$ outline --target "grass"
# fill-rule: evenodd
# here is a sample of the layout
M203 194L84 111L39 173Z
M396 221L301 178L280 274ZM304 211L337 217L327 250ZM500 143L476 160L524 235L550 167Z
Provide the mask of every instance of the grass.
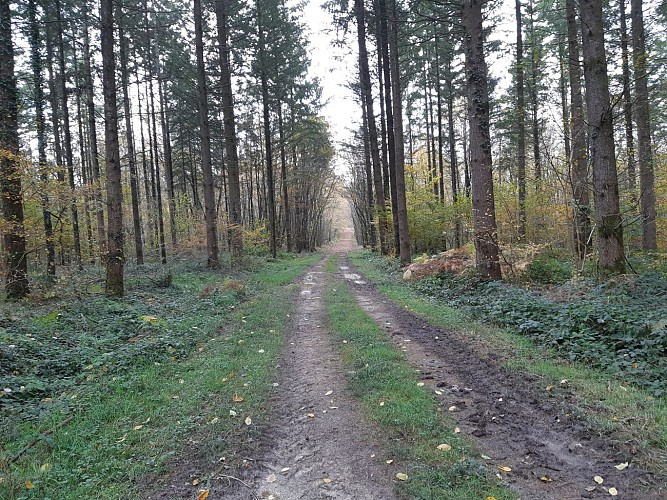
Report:
M98 336L104 352L85 351L93 360L79 373L43 384L48 387L70 387L64 394L53 393L39 401L24 401L30 407L26 414L15 408L3 414L4 428L12 431L3 435L0 459L0 497L9 499L38 498L90 498L111 499L133 497L150 479L187 452L188 456L199 456L212 475L221 456L232 469L240 464L239 443L257 431L267 415L266 396L283 339L282 335L295 288L288 284L318 259L315 255L254 266L253 272L227 277L220 273L189 269L174 271L174 287L149 293L155 300L146 302L141 276L131 277L128 296L99 310L103 321L111 309L128 315L127 326L139 324L148 338L129 343L113 332L102 330ZM67 314L84 309L90 301L104 304L106 300L94 294L69 304ZM51 435L44 436L13 465L8 460L47 429L56 429ZM50 321L40 310L26 320L29 328ZM193 494L211 478L207 475L196 478ZM119 368L112 362L94 362L108 359L127 363ZM56 430L58 424L70 416L72 422ZM66 304L51 302L48 307L64 308ZM159 343L162 336L172 339L168 344ZM88 323L96 317L88 309ZM70 331L80 342L84 336ZM156 319L137 320L142 315ZM182 344L172 344L180 337Z
M622 379L600 370L589 368L581 364L565 361L549 350L541 349L528 339L510 330L472 320L460 309L454 309L425 296L393 276L389 276L362 253L356 253L351 259L355 266L377 283L379 290L391 300L407 308L436 326L453 333L480 349L494 352L504 358L504 365L511 369L538 375L545 390L545 397L565 397L568 392L574 396L574 404L579 415L601 431L641 451L638 462L659 473L667 474L667 398L653 396L649 392L625 383Z
M406 498L433 499L465 499L494 497L499 500L516 497L490 477L484 465L475 458L478 454L455 430L455 425L442 414L436 400L428 390L419 386L415 371L388 339L386 335L356 303L348 285L340 281L329 285L325 297L331 325L339 340L344 360L351 373L349 382L354 394L361 400L366 411L386 435L392 455L403 466L408 479L400 484L400 494ZM436 447L446 443L453 448L449 451L441 451Z

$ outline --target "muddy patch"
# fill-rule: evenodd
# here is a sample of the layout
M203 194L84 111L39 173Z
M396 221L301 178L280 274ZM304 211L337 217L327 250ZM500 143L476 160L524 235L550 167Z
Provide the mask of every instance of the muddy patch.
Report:
M633 447L600 436L594 429L574 416L572 408L565 399L547 396L536 377L520 373L512 373L500 366L497 355L476 349L474 343L465 342L454 334L433 327L423 320L391 302L372 286L357 279L346 279L351 285L360 306L386 331L418 370L424 383L432 389L447 413L457 421L462 433L476 444L490 468L525 499L554 499L607 498L617 492L616 498L644 500L666 498L667 490L651 473L632 467ZM349 262L343 261L345 269L341 271L341 279L352 272ZM615 466L627 462L632 465L619 471ZM600 485L594 479L597 475L604 480Z
M327 317L323 298L326 276L321 262L300 281L301 291L292 316L293 322L280 363L277 385L270 401L273 414L263 436L266 453L253 464L243 479L244 485L223 498L244 499L395 499L392 478L395 471L384 463L384 455L374 430L365 420L356 402L348 393L345 381L346 375L327 328Z

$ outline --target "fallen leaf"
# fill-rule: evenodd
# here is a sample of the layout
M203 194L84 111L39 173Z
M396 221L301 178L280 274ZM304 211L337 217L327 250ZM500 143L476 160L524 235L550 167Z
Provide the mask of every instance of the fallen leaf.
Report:
M237 416L237 412L233 410L230 410L229 413L230 416L235 417Z
M485 460L491 460L491 457L490 457L486 455L481 455L481 458Z
M25 480L25 485L26 489L32 489L34 487L33 483L29 480Z
M272 473L266 478L266 482L271 483L276 481L276 475L273 473Z
M185 383L184 379L180 379L179 382L179 384L183 384Z
M197 500L207 500L210 490L208 489L206 489L202 491L198 494Z
M393 463L393 459L389 459L391 460L387 460L386 463L386 464L390 464Z
M623 463L619 464L615 466L616 469L620 471L626 469L629 465L628 461Z
M548 391L552 391L554 387L553 385L549 385L547 386L546 386L545 390Z
M436 395L441 395L443 394L442 391L436 390L434 391Z
M510 467L502 465L498 465L498 469L505 472L511 472L512 469Z
M40 466L40 471L44 472L48 470L50 468L50 464L49 463L45 463Z
M592 479L598 484L602 484L604 481L604 480L601 476L597 475Z
M258 353L265 353L265 350L264 349L260 349L259 348Z
M217 423L219 420L219 418L217 417L215 417L208 423L212 425Z
M290 470L290 467L285 467L283 468L282 468L280 472L283 473L285 473Z
M134 429L132 430L137 431L143 428L143 425L137 425L132 428Z
M404 473L397 473L396 475L397 479L402 480L400 481L405 481L408 479L408 475Z
M547 476L543 476L539 478L539 479L544 482L552 482L553 480Z
M385 403L386 402L382 401L379 403L379 407L380 405L381 407L385 405Z
M315 414L311 413L310 412L307 416L310 418L314 418L315 416Z
M591 492L597 489L596 488L595 486L590 486L585 488L587 490L585 491Z
M618 494L618 492L616 488L612 487L610 489L609 487L608 493L612 496L617 496Z
M232 397L232 401L235 402L243 402L244 400L244 398L236 394Z
M424 382L419 382L418 381L417 386L421 386L420 387L425 385Z
M192 481L192 485L195 486L199 484L200 482L200 480L199 479L195 479Z
M376 455L374 453L370 455L371 458L375 458Z
M326 392L325 395L326 396L328 396L332 394L333 392L334 391L330 390Z
M455 427L454 432L456 434L460 433L461 431L459 427Z
M447 444L441 444L437 446L437 449L443 451L449 451L452 449L451 445Z
M486 500L496 500L496 497L491 496L487 496Z
M324 478L323 481L326 484L330 484L332 481L332 479L328 478Z
M246 417L245 422L246 425L249 426L252 424L252 420L250 416Z
M448 411L452 412L457 410L457 407L454 405L453 405L448 408Z
M343 340L343 343L346 344L349 342L347 340Z
M119 443L121 443L125 441L127 437L127 434L124 435L116 441Z

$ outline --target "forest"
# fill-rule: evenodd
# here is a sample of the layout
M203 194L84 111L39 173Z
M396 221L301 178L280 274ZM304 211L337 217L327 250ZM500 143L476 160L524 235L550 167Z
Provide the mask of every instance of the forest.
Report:
M0 274L4 284L0 333L0 498L315 498L324 491L336 498L492 499L593 497L664 498L667 473L667 305L667 127L667 3L657 0L318 0L318 10L308 0L0 0ZM319 58L332 62L336 75L315 76ZM330 41L330 52L315 49L315 39ZM347 100L330 97L336 84ZM312 29L325 18L324 32Z

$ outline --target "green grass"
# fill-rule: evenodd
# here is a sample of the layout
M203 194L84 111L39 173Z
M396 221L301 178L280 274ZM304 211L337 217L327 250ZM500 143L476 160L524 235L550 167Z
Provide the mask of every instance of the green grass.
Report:
M121 360L127 364L119 368L110 362L92 363L71 379L55 380L53 387L70 387L64 394L52 393L45 402L25 401L31 408L23 414L15 407L13 413L3 414L4 428L12 430L11 435L4 434L0 458L0 497L9 499L38 498L70 499L79 498L129 498L135 496L147 477L164 472L172 461L185 454L199 457L214 470L217 459L224 456L232 468L239 464L239 443L254 433L266 418L266 398L275 364L283 341L283 332L295 288L288 284L317 260L317 255L256 265L253 274L240 273L233 282L220 273L191 270L174 273L174 288L150 292L153 302L138 298L143 287L139 275L125 299L111 302L100 310L103 321L112 309L121 316L129 310L128 317L148 330L139 332L154 339L129 343L104 330L97 340L112 351L86 353L96 359ZM67 417L73 417L71 422L40 441L12 466L7 461L42 432L54 428ZM54 318L39 311L30 320L30 327L39 323L53 326ZM70 311L85 307L87 300L105 304L106 299L91 295L68 307ZM176 346L160 343L160 337L195 339ZM142 315L154 317L156 321L136 319ZM94 312L88 310L88 323L95 319ZM139 352L117 354L122 348ZM252 417L252 426L245 425L245 417ZM242 397L243 401L233 402L234 396ZM153 352L150 345L157 345L161 348ZM201 477L201 484L205 485L208 477Z
M391 300L407 308L430 323L453 333L479 349L491 351L504 358L504 365L513 370L526 372L539 376L547 397L562 397L567 390L574 395L574 402L579 416L589 421L602 432L610 434L617 440L632 444L642 452L639 462L660 473L667 473L667 398L654 396L649 392L625 383L622 379L600 370L589 368L581 364L565 361L549 350L541 349L527 338L509 330L473 320L460 310L448 307L417 291L377 266L362 253L357 253L350 258L356 267L378 284L379 290ZM547 386L554 386L550 391L546 391Z
M500 499L516 498L513 494L490 477L483 464L476 459L479 454L457 433L453 422L445 418L432 394L425 388L419 386L415 371L388 339L386 335L357 304L349 287L343 282L329 284L325 297L331 325L339 340L345 363L350 371L350 385L356 397L360 399L365 410L387 436L386 442L391 447L389 451L408 476L408 480L400 482L400 494L406 498L431 499L469 499L493 497ZM437 450L439 444L448 444L453 448L449 451Z

